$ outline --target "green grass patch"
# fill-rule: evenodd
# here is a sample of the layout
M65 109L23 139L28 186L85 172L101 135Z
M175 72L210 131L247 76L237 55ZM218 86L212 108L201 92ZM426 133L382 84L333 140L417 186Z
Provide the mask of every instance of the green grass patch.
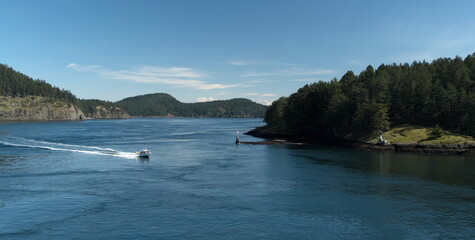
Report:
M473 137L455 133L448 131L435 127L425 127L410 125L400 125L393 128L383 134L383 138L388 141L392 143L415 143L424 144L445 145L468 144L474 144L475 142ZM366 139L366 141L377 143L379 138L379 133L375 133L375 134Z

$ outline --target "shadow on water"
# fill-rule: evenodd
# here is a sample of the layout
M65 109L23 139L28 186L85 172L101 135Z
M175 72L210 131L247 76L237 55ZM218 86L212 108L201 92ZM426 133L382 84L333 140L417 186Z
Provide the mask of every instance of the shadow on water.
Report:
M321 146L287 146L292 149L300 149L292 154L296 157L308 159L320 165L331 165L359 171L371 172L381 176L408 175L431 181L437 181L445 184L475 188L475 156L451 155L423 155L402 153L382 152L367 152L356 150L341 148Z
M17 156L0 155L0 166L8 166L12 165L14 161L21 160L21 158Z
M146 157L136 157L136 161L137 161L143 164L148 164L150 162L150 158Z

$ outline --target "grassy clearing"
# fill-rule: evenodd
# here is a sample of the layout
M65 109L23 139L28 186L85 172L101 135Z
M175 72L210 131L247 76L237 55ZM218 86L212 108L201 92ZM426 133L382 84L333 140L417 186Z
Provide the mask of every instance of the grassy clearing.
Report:
M448 131L443 130L439 128L431 127L425 127L409 125L402 125L393 128L386 132L384 132L383 138L388 141L392 143L415 143L424 144L445 145L468 144L475 144L475 140L473 137L455 133ZM379 136L376 132L374 135L366 139L367 141L372 142L377 142Z

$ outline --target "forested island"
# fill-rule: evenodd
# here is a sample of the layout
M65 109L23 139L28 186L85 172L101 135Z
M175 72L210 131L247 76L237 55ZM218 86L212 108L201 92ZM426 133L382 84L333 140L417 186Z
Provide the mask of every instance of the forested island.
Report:
M245 118L260 118L264 117L267 107L261 104L258 104L248 99L239 98L228 100L220 100L207 102L189 103L182 103L170 95L165 93L157 93L153 94L150 94L127 98L117 102L117 104L125 109L129 113L134 116L141 116L148 117L152 116L171 117L186 117L199 118L203 117L208 118L232 117Z
M69 91L55 87L43 80L35 80L19 72L4 64L0 64L0 120L8 120L12 121L23 120L79 120L92 118L97 119L108 119L127 118L139 116L144 117L224 117L257 118L263 118L267 107L247 99L236 99L198 103L181 103L169 94L159 93L127 98L117 102L112 102L95 99L79 99Z
M326 82L322 81L304 86L288 97L282 97L273 103L266 112L264 120L267 125L250 132L251 135L267 137L295 137L309 141L323 139L346 143L352 142L361 143L375 143L380 132L388 131L385 136L386 140L415 147L438 147L442 146L467 149L475 147L473 139L475 135L475 52L464 59L460 57L450 58L440 58L429 63L425 61L401 64L381 65L375 70L371 65L358 75L349 70L341 78Z

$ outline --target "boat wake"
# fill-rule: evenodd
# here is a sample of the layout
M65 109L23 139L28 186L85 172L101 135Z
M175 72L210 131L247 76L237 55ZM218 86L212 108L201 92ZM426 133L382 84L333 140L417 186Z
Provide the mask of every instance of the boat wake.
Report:
M110 148L106 148L91 146L87 146L67 144L50 142L43 141L39 141L17 137L12 137L4 140L0 140L0 144L11 146L21 147L32 148L46 149L56 151L65 151L82 153L86 154L103 155L119 157L126 158L136 158L137 156L135 153L118 151L114 149Z

